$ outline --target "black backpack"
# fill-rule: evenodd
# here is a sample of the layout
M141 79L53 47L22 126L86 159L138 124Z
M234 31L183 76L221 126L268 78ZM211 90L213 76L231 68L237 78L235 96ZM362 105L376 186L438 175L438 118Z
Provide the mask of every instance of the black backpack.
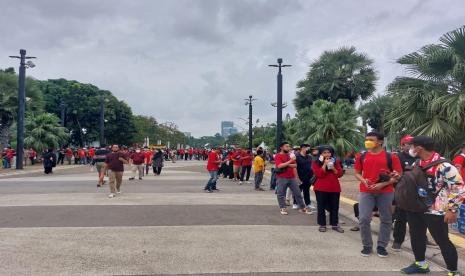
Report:
M426 212L428 209L428 202L434 201L440 190L435 193L429 190L429 187L426 174L425 172L429 169L435 166L448 161L445 159L439 159L425 166L419 166L419 161L417 161L412 169L404 172L404 173L395 187L395 198L396 206L403 210L413 212ZM427 194L423 197L419 195L419 189L423 189Z

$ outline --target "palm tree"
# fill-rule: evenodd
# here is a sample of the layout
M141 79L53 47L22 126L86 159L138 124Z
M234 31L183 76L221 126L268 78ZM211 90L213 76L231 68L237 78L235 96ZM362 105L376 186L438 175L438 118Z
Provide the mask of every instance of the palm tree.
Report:
M388 93L395 98L395 103L387 116L388 120L386 127L395 135L399 136L405 134L432 136L436 141L441 151L447 155L454 154L465 137L465 25L458 29L445 34L440 39L441 44L433 44L422 47L419 51L406 55L398 59L398 63L404 65L412 77L400 77L388 86Z
M314 62L310 66L310 70L307 74L305 79L300 81L297 85L298 91L294 103L297 109L300 109L311 106L314 101L321 99L336 103L338 99L347 99L353 104L360 99L366 99L372 95L375 91L376 73L373 67L373 61L364 54L356 51L355 47L343 47L333 51L326 51Z
M67 142L69 138L68 132L66 128L60 126L59 120L60 119L53 114L49 113L44 113L36 116L32 115L26 118L26 134L25 143L26 147L31 147L40 152L48 148L58 148Z
M363 138L363 129L357 125L357 120L358 114L352 104L347 100L339 100L335 103L330 102L323 100L317 100L310 108L306 108L299 111L296 118L292 120L294 133L292 135L292 139L297 142L306 142L312 145L330 144L334 147L337 154L341 156L348 152L359 151Z

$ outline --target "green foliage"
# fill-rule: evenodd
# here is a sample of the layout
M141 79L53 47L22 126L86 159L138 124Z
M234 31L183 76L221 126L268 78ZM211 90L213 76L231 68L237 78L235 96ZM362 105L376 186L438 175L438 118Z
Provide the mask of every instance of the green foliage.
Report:
M113 96L110 91L101 90L93 85L80 83L76 81L71 81L63 79L40 81L40 88L43 92L45 101L45 109L50 112L61 117L61 103L65 103L65 114L66 122L65 126L71 131L71 143L77 145L83 145L86 143L99 140L99 130L100 100L105 99L104 117L106 121L105 124L105 136L107 143L130 144L132 143L135 130L131 109L127 104Z
M227 138L226 143L230 145L238 145L243 148L247 148L248 146L248 135L246 135L242 133L236 133L231 135Z
M60 126L59 118L54 115L50 113L43 113L38 115L31 115L26 118L25 131L26 129L24 143L27 148L33 148L40 152L48 148L54 148L56 149L68 142L69 134L65 128Z
M392 107L393 100L394 100L391 96L387 95L381 96L375 96L371 98L369 102L366 103L359 107L359 111L363 121L363 125L366 127L367 123L372 129L387 135L385 129L385 125L387 113L389 112Z
M310 107L301 109L298 113L295 119L291 120L289 128L293 130L291 134L293 144L299 144L305 142L315 146L325 144L333 145L338 156L344 156L345 153L359 150L363 139L363 129L357 125L357 121L358 113L351 103L347 100L339 100L335 103L323 100L318 100Z
M150 143L155 144L159 139L162 143L162 144L167 146L169 141L171 148L176 147L178 143L185 145L187 141L187 137L182 133L174 123L159 124L154 117L140 115L136 115L133 119L136 131L133 140L137 143L142 144L144 138L149 137Z
M418 51L399 58L398 63L404 65L413 77L400 77L388 86L388 94L393 96L395 102L387 117L386 128L394 135L398 137L406 134L415 135L430 135L436 140L439 149L443 154L450 156L458 150L459 146L465 138L465 26L444 35L440 38L441 44L434 44L425 46Z
M324 52L319 59L314 62L310 65L310 70L307 74L305 79L300 81L297 85L297 96L294 100L294 104L298 110L309 107L320 98L334 103L341 99L346 99L353 104L360 99L364 100L371 96L375 90L375 82L377 78L373 65L373 61L364 54L356 52L355 47L344 47L337 50Z
M188 144L189 145L193 147L203 147L208 144L209 147L222 146L224 146L226 142L224 138L218 133L217 133L213 136L205 136L198 138L189 137Z

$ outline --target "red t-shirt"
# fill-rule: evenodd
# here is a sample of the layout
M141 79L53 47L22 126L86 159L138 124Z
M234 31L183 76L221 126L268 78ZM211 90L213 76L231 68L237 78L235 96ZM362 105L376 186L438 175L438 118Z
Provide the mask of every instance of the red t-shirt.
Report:
M146 164L150 164L151 163L152 153L151 151L147 151L143 153L144 155L144 160Z
M73 151L72 150L68 148L66 152L66 155L69 157L73 156Z
M78 155L80 158L84 158L86 156L85 151L81 149L81 150L78 151Z
M96 152L95 148L91 148L90 150L89 148L89 156L93 158L95 155L95 150Z
M210 171L214 171L218 170L219 166L219 163L214 163L214 161L219 161L220 159L219 155L215 152L213 151L209 153L208 157L207 166L207 170Z
M355 163L355 169L357 172L362 174L364 178L370 181L369 185L374 185L379 178L380 174L388 174L392 171L388 168L386 153L384 150L377 154L374 154L368 151L365 156L363 162L363 166L360 162L361 153L357 155ZM390 185L385 187L379 191L368 189L364 183L360 183L360 192L375 193L382 193L393 192L394 188ZM392 164L393 170L402 173L402 169L400 161L396 154L391 154Z
M139 153L135 152L136 153L131 154L130 158L133 160L133 164L136 165L140 165L144 163L144 159L145 159L144 153L140 152Z
M465 165L464 167L465 161L465 154L461 153L463 154L458 155L453 159L453 163L455 167L460 170L460 173L463 179L465 180Z
M239 151L235 151L235 152L231 154L231 158L233 161L233 166L241 166L242 164L242 160L240 158L242 157L242 153Z
M288 162L290 160L290 156L289 154L279 153L275 155L275 164L277 168L280 164ZM283 173L278 173L275 175L279 178L289 178L287 179L295 178L294 168L288 167L286 167ZM296 162L294 159L293 162L290 164L295 164Z
M314 185L314 190L324 192L341 192L341 186L338 178L343 177L343 171L340 160L336 160L335 165L337 171L337 175L332 171L323 170L316 161L312 162L312 171L316 177L316 181Z
M241 158L246 158L242 160L242 166L251 166L252 164L253 158L253 154L251 153L244 152L240 155L242 155Z

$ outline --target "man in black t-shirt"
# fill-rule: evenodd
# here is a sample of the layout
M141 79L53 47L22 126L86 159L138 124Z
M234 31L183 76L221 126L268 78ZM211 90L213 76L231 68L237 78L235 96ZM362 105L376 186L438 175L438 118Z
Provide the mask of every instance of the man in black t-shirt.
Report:
M97 150L96 151L92 162L95 166L97 170L99 178L97 186L98 187L105 184L105 183L104 179L100 177L101 173L105 163L106 157L110 152L106 147L105 145L101 145L99 149Z
M310 145L306 144L302 144L300 147L300 152L296 153L297 171L299 183L299 187L303 194L305 203L307 207L313 210L316 209L311 205L310 192L310 188L312 184L311 182L313 177L312 164L312 157L310 154Z

